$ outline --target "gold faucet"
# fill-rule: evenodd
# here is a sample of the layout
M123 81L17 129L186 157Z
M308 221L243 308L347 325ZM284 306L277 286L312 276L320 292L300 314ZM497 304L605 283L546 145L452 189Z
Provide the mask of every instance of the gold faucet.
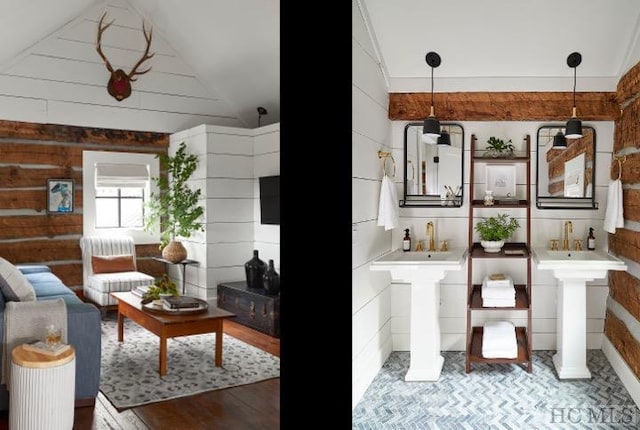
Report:
M569 243L569 233L572 233L572 222L570 221L565 221L564 226L564 235L563 246L563 250L570 250Z
M434 226L433 222L429 221L427 224L426 229L427 227L427 233L429 237L429 246L428 250L429 252L436 251L435 245L434 232Z

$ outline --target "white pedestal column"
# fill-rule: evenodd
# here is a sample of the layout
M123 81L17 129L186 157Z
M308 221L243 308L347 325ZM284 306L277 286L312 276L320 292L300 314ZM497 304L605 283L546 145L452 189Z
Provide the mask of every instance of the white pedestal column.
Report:
M405 381L434 381L439 380L444 360L441 354L441 345L439 320L440 292L439 280L429 279L417 279L412 282L411 288L410 343L410 367L405 377Z
M371 264L371 270L380 271L390 271L392 280L411 284L410 347L410 366L405 377L405 381L435 381L439 379L444 361L440 350L441 344L439 318L440 298L440 282L448 271L460 271L464 265L467 254L467 247L454 247L445 253L405 252L398 250L394 251Z
M557 306L557 353L552 357L559 379L579 379L591 378L591 374L586 364L586 279L558 279Z

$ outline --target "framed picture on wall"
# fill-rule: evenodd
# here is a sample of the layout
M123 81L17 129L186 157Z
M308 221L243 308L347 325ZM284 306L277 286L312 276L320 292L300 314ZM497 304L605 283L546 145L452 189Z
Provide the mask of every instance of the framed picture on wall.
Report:
M486 164L486 190L493 191L494 197L499 198L516 198L516 167L512 164Z
M74 208L74 179L47 179L47 213L72 213Z

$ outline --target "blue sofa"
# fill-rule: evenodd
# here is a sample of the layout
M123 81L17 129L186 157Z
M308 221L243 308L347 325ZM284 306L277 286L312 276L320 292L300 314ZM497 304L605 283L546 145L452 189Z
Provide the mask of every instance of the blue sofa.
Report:
M35 291L37 300L48 300L61 298L65 301L67 309L67 342L74 346L76 355L75 402L76 407L94 405L99 388L100 374L101 342L101 313L95 306L81 301L57 276L53 274L48 266L42 265L15 265L32 285ZM4 295L0 292L0 341L4 341L4 315L6 304ZM4 385L0 385L0 410L9 410L9 393Z

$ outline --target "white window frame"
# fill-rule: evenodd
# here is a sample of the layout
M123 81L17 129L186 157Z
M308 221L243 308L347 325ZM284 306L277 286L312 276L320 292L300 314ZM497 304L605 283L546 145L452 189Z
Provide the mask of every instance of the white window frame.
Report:
M154 154L142 153L99 151L83 151L83 236L98 235L130 235L136 244L151 244L160 242L160 234L158 225L149 233L142 228L95 228L96 199L95 186L96 181L95 174L95 163L124 164L145 164L149 166L150 178L159 177L159 161ZM155 181L151 180L150 185L145 192L145 201L147 201L151 192L158 192Z

